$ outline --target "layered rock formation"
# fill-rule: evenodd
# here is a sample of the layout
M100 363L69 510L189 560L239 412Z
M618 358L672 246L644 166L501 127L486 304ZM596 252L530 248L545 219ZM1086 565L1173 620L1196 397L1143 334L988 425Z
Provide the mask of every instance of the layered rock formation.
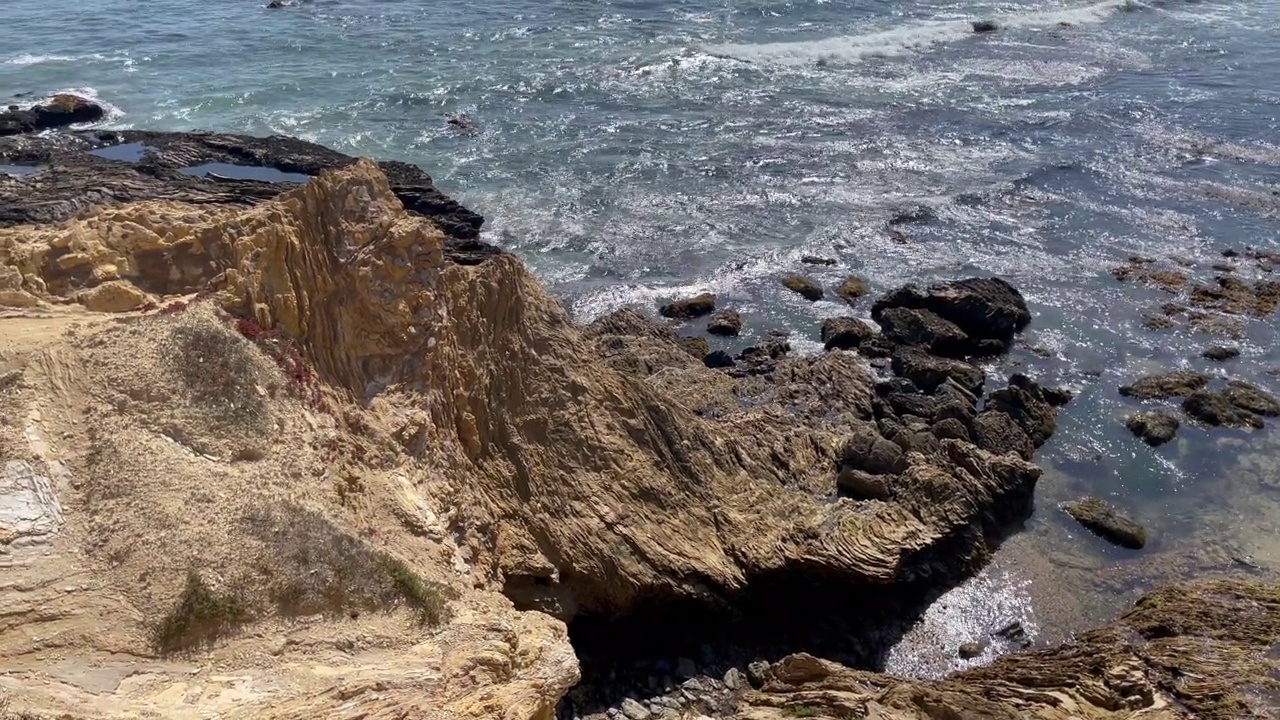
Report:
M882 343L900 378L878 385L861 356L844 350L794 358L780 345L760 348L733 372L710 369L665 326L625 310L580 329L515 258L475 241L480 218L439 197L424 174L402 165L355 160L298 141L133 133L115 139L147 145L137 162L86 155L103 137L82 135L0 144L4 154L67 170L0 182L0 303L20 311L0 321L7 342L0 349L0 460L26 464L0 487L56 495L58 526L24 549L1 539L21 577L3 599L14 611L0 628L0 649L21 681L0 683L27 705L56 711L96 706L105 714L405 717L546 719L579 673L562 620L624 619L667 606L770 610L783 597L796 615L856 596L903 608L979 566L1009 523L1026 515L1039 470L1027 460L1054 430L1053 406L1065 398L1019 375L979 402L986 377L967 357L1001 350L1029 318L1015 290L995 280L968 281L894 295L902 320ZM316 177L299 186L181 172L191 163L236 161ZM801 691L780 665L763 690L725 712L784 712ZM209 663L195 673L157 657L182 619L204 623L189 650ZM976 679L971 686L994 707L1017 707L1018 695L994 696ZM64 667L70 651L109 673ZM1096 670L1061 659L1063 680ZM923 687L879 677L880 687ZM824 664L827 679L848 672Z

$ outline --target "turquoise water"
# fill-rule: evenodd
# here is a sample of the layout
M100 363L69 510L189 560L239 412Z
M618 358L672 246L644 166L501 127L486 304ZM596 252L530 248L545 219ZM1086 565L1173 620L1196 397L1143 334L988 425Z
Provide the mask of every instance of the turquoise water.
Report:
M1205 506L1229 506L1216 482L1233 460L1213 448L1226 434L1185 428L1182 443L1152 451L1123 431L1116 386L1152 365L1208 366L1197 354L1212 339L1182 331L1154 333L1140 327L1140 312L1167 299L1158 292L1115 283L1108 270L1131 254L1188 257L1206 278L1223 247L1280 249L1280 83L1280 2L1224 0L1011 0L1004 2L841 0L528 1L304 0L287 9L265 10L265 0L6 0L0 30L0 97L25 102L58 90L78 90L111 104L113 127L288 133L354 153L418 162L447 190L487 217L486 237L522 255L582 321L628 303L650 308L661 299L707 289L745 312L744 345L773 327L790 327L798 350L815 350L819 321L848 310L833 302L809 303L778 288L778 272L804 271L829 284L851 272L866 276L876 292L904 282L979 272L1001 273L1024 290L1036 313L1028 342L1048 350L1049 358L1019 350L994 373L1023 369L1079 390L1042 458L1051 468L1031 530L1054 528L1110 563L1127 559L1064 525L1053 503L1078 491L1102 493L1153 525L1186 528ZM1229 372L1276 389L1274 318L1248 323L1243 356ZM899 208L927 204L933 219L905 227L910 243L893 242L884 223ZM812 269L798 263L806 253L836 258L838 266ZM454 113L471 117L478 131L464 134L445 122ZM1000 32L974 36L970 21L995 18Z

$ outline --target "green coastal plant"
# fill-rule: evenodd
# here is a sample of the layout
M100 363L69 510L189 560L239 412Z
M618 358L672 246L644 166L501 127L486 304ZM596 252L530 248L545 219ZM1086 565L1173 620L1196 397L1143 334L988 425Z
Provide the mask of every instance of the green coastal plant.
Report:
M234 590L218 591L205 582L198 572L192 570L187 573L185 585L174 608L164 616L154 630L152 640L154 648L161 654L168 654L207 644L232 633L253 617L250 607L240 593Z

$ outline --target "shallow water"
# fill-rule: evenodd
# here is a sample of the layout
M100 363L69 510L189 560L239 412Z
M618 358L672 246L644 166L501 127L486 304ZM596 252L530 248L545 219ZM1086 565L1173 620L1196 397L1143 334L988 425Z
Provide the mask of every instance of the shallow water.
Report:
M76 89L111 103L113 127L289 133L354 153L419 162L444 188L487 217L485 236L523 256L582 321L629 303L650 309L660 300L708 289L744 313L746 345L772 328L790 328L795 348L814 352L821 319L849 311L836 301L808 302L778 287L779 272L802 271L830 286L850 272L867 277L874 293L907 282L997 272L1023 289L1036 315L1023 347L991 369L996 376L1020 369L1079 391L1039 459L1046 467L1033 518L974 585L991 604L968 612L981 619L1019 607L1042 639L1060 637L1124 606L1149 577L1244 552L1265 567L1280 567L1271 434L1184 428L1177 443L1153 450L1127 434L1120 421L1131 406L1115 388L1143 371L1169 365L1209 368L1198 348L1221 340L1182 329L1154 332L1141 327L1142 312L1170 298L1159 291L1115 282L1108 271L1131 254L1187 257L1204 278L1224 247L1280 250L1279 36L1280 4L1239 0L903 0L615 0L607 2L312 0L286 10L265 10L257 0L190 3L173 0L10 0L0 32L0 97ZM1056 504L1088 491L1108 498L1153 528L1152 548L1140 553L1116 550L1066 522ZM1276 365L1274 318L1248 322L1240 359L1212 369L1280 389L1266 370ZM883 224L898 209L922 204L933 209L929 222L902 226L910 242L892 241ZM953 637L967 622L939 609L921 626ZM464 134L445 122L454 113L471 117L478 131ZM969 22L995 18L1001 31L976 37ZM937 673L937 661L898 664L903 672ZM806 253L838 259L833 267L802 266Z

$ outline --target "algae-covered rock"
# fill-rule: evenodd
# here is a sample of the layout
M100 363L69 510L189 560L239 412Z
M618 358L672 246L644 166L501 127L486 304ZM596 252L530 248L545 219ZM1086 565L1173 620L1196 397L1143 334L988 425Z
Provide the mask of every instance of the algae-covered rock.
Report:
M1152 446L1158 446L1173 440L1180 424L1177 418L1171 413L1165 410L1135 413L1127 417L1125 421L1126 428Z
M1120 387L1119 392L1123 396L1144 400L1158 400L1176 397L1186 397L1206 387L1209 379L1202 374L1187 369L1167 372L1146 375L1129 384Z
M1119 546L1132 549L1140 549L1145 546L1147 538L1146 530L1139 524L1121 514L1112 506L1097 498L1089 497L1081 500L1065 503L1062 508L1074 519L1092 532Z

